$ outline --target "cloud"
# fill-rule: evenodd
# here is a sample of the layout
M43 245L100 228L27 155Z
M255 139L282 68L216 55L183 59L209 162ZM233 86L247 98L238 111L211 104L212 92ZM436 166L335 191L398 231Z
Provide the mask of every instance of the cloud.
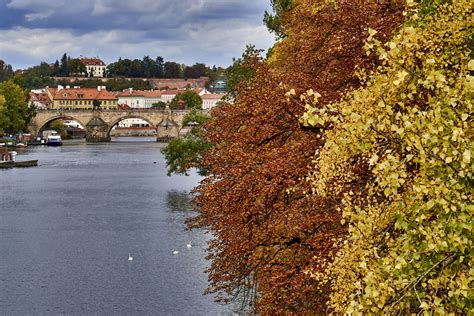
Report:
M45 19L53 15L54 11L52 10L47 10L45 11L39 12L26 14L25 16L26 20L30 22L40 19Z
M263 11L268 8L268 0L243 1L239 0L183 0L179 1L159 0L83 0L74 2L62 0L0 0L0 58L17 67L37 64L41 61L53 62L65 52L74 57L81 55L88 56L99 56L107 62L115 61L119 58L142 58L145 54L153 57L162 56L166 59L189 64L196 62L203 62L207 64L228 65L233 57L240 56L246 45L251 43L264 49L272 46L273 38L262 24Z

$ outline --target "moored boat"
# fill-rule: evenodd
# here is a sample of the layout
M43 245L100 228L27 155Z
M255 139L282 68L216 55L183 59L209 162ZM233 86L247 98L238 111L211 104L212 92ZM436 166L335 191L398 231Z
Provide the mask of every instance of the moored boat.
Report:
M47 137L47 145L50 146L61 146L62 144L62 140L60 135L56 134L52 134Z
M37 166L38 164L38 160L28 160L26 161L15 161L14 163L14 167L19 167L23 168L26 167L30 167Z
M15 162L13 161L0 161L0 169L7 168L13 168L15 164Z

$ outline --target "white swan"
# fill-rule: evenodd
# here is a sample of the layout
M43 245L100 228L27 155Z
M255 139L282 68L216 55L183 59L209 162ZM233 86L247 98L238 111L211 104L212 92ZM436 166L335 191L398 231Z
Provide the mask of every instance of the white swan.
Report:
M176 255L180 252L176 250L174 252L173 250L173 255Z
M133 261L133 258L130 254L129 252L128 262L129 261Z
M192 248L192 245L190 241L187 245L188 250L189 249Z

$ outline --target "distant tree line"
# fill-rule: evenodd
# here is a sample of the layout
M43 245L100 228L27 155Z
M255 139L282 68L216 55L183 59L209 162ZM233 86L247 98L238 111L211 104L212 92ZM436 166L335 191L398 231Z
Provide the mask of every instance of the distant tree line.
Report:
M197 78L205 76L215 79L219 74L223 72L223 69L219 69L215 66L209 67L202 63L197 63L191 66L189 66L171 61L164 62L163 57L159 56L154 59L146 55L142 60L138 59L131 60L121 58L116 62L109 64L106 72L108 77L119 77L142 78L181 78L185 79L192 78Z
M14 72L11 65L7 64L2 60L0 60L0 82L5 81L13 77L14 76Z
M215 82L226 70L223 68L214 66L210 67L202 63L197 63L191 66L170 61L166 61L160 56L153 59L146 55L143 59L125 59L119 58L119 60L108 65L106 71L106 76L110 78L116 78L105 83L108 89L114 91L132 87L136 89L151 89L149 83L139 80L128 81L121 78L171 78L190 79L205 76L209 77L209 82ZM69 85L75 83L54 79L54 77L67 77L84 76L86 73L86 68L81 62L79 58L72 58L65 53L60 59L51 64L44 62L22 71L13 72L12 66L0 59L0 82L12 79L18 84L26 89L41 88L47 86L53 86L59 84ZM89 80L81 81L76 84L85 87L92 86L100 84L105 85L101 82L92 78Z

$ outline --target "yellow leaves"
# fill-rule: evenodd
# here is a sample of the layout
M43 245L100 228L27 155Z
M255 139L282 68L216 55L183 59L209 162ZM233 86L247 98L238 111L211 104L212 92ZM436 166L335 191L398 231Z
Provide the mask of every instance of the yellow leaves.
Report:
M287 92L286 91L285 96L287 99L288 100L293 96L296 94L295 88L294 90L293 88L291 89Z
M466 73L474 70L474 62L469 56L466 39L470 38L469 27L471 2L460 0L436 8L437 18L425 17L421 27L416 22L417 16L413 14L411 26L404 26L390 42L383 46L374 38L376 30L368 30L369 35L365 47L369 54L376 49L383 64L375 73L367 77L363 88L348 93L339 103L329 105L311 105L307 112L307 122L311 118L317 123L332 123L332 129L326 133L327 143L315 164L311 185L317 187L316 193L324 193L340 199L335 193L346 192L341 202L344 222L348 224L349 236L327 272L334 276L331 298L331 305L337 313L373 313L386 314L409 307L416 311L455 312L461 314L466 311L464 291L461 286L470 258L468 254L473 245L471 233L473 229L472 184L472 162L471 156L472 136L471 125L473 78ZM329 108L338 110L338 121L329 121L323 114L330 112ZM451 259L443 261L444 254L455 258L459 253L466 257L452 266ZM360 191L353 190L354 182L361 186ZM354 171L365 168L362 177ZM384 235L394 227L397 233ZM414 1L407 1L408 6L416 5ZM354 286L362 278L363 282Z
M462 158L462 162L466 164L470 164L471 160L471 153L470 149L466 149L463 153Z
M393 83L395 86L399 86L405 79L405 78L408 74L408 72L404 70L401 70L403 71L399 71L396 75L396 79L393 82Z
M369 37L368 39L372 39L373 38L376 33L377 35L377 31L371 28L368 29Z
M470 59L472 60L469 60L468 65L468 67L467 67L469 71L474 71L474 59Z

